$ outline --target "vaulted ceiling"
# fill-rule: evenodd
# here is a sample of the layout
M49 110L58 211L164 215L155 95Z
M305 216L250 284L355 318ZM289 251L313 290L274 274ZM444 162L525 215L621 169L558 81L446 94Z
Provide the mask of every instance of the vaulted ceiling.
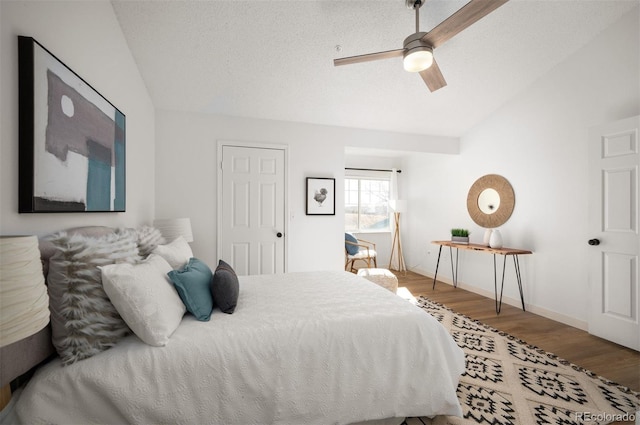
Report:
M423 134L450 136L460 136L583 46L626 13L638 11L639 0L512 0L436 49L435 56L449 85L431 94L418 74L404 72L400 58L336 67L332 66L334 58L401 48L404 38L415 31L415 15L405 5L405 0L324 0L268 1L212 0L150 1L112 0L113 6L127 41L156 108ZM420 10L420 30L428 31L467 2L456 0L427 0Z

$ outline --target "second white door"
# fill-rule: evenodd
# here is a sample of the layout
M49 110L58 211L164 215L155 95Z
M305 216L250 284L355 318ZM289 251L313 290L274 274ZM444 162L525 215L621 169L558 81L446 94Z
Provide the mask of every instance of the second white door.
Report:
M230 264L238 275L273 274L285 272L285 149L222 145L222 161L221 184L222 196L218 198L221 203L219 209L219 257Z
M638 169L640 162L638 135L640 128L640 116L594 127L590 131L590 233L589 237L590 273L590 306L588 320L590 333L640 351L640 289L638 277L640 246L638 207Z

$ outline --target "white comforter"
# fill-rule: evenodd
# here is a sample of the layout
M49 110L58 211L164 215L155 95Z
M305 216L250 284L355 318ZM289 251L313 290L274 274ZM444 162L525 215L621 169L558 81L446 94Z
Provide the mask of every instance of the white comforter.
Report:
M200 322L186 315L166 347L150 347L134 336L127 337L113 348L93 357L63 368L57 359L39 370L22 393L16 405L17 415L24 424L123 423L154 424L346 424L360 421L404 416L462 415L455 391L459 376L464 370L464 355L446 331L435 319L407 301L370 282L346 272L320 272L241 277L239 304L231 316L215 310L209 322Z

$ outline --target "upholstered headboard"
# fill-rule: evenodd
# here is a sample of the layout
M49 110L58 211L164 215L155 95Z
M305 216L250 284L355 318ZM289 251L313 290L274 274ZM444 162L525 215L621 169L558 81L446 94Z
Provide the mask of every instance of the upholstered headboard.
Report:
M24 339L0 348L0 387L3 387L56 353L52 341L52 337L51 326L49 325L39 332ZM78 227L67 230L68 235L79 234L95 237L105 235L114 231L113 228L102 226L91 226L87 227ZM47 240L46 236L39 239L39 245L45 278L45 283L48 270L49 260L55 251L53 244Z

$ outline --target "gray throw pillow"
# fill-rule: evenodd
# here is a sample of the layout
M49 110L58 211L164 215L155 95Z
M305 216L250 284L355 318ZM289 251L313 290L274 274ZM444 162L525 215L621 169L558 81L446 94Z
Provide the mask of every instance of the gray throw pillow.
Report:
M120 262L133 263L139 261L136 231L124 229L101 237L93 238L77 234L69 235L65 232L56 233L49 239L56 249L49 262L48 284L53 339L53 344L65 365L90 357L115 345L119 339L131 332L129 328L118 313L103 289L100 269L97 267Z
M230 314L234 312L236 307L239 296L239 283L237 275L231 266L222 260L220 260L214 274L211 286L211 291L213 299L215 305L219 307L222 312Z

